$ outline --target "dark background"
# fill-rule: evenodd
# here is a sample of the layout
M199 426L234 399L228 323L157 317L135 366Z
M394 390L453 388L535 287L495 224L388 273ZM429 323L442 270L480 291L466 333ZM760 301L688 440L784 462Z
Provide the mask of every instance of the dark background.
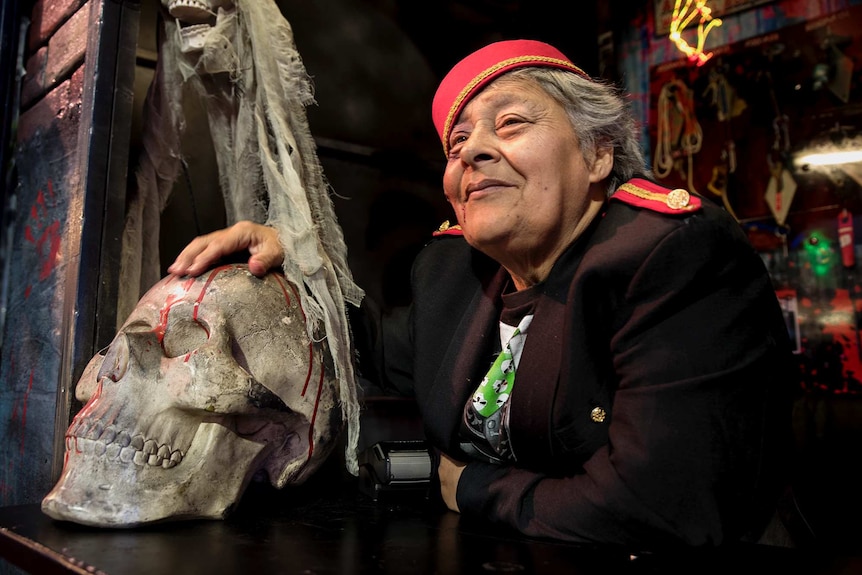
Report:
M493 41L512 38L533 38L553 43L592 75L600 74L598 35L622 24L622 17L649 6L644 1L574 2L491 0L444 0L424 3L411 0L319 0L312 2L277 2L293 29L295 42L315 85L317 104L308 108L309 122L326 175L334 190L333 200L348 246L351 266L357 282L384 308L406 303L409 266L416 251L450 214L440 186L443 167L443 152L431 122L430 105L438 82L455 63L471 51ZM178 182L164 218L161 241L163 268L194 235L224 226L211 151L200 144L206 140L206 122L198 107L188 107L187 160L192 174ZM134 169L141 108L155 63L160 5L154 0L142 2L130 169Z

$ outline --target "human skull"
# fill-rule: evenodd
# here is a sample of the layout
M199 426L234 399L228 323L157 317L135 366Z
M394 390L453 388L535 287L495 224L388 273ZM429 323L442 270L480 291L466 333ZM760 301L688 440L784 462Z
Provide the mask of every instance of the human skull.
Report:
M225 14L232 14L235 10L235 3L231 0L161 0L162 4L176 21L177 28L181 43L181 48L184 53L194 52L201 50L211 29L217 20Z
M266 478L277 488L306 481L330 454L341 431L342 415L338 403L338 385L325 339L309 339L296 288L276 272L258 279L243 265L225 265L195 278L164 277L143 296L111 344L89 361L76 388L76 397L86 404L74 418L66 434L65 465L59 481L42 502L42 510L52 518L94 526L127 527L159 521L196 518L223 519L233 508L253 477Z

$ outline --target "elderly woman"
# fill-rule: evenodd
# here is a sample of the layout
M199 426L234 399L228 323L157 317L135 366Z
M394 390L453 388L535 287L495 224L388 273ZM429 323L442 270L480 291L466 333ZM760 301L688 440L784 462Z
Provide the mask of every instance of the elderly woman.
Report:
M677 545L710 546L758 538L769 523L785 482L785 458L790 439L789 346L785 324L766 269L735 220L721 208L681 190L668 190L649 180L632 116L623 96L607 84L591 78L554 47L537 41L517 40L490 44L459 62L443 80L433 101L433 118L448 158L442 183L459 225L441 229L416 259L412 277L414 297L402 349L390 355L410 358L410 364L380 372L409 374L435 458L442 499L450 509L514 527L526 535L580 542L618 544L641 550ZM175 274L199 274L225 253L249 248L251 268L261 274L282 261L283 254L275 231L246 222L194 240L168 269Z

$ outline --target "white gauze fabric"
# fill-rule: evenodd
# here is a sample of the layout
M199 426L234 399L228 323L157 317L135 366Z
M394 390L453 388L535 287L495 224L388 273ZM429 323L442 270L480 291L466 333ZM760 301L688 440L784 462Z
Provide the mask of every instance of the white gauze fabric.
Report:
M175 77L164 77L163 82L188 83L196 89L206 106L229 226L242 219L267 224L277 230L286 257L282 268L287 278L305 289L300 292L310 337L327 337L340 387L340 403L348 432L346 455L347 470L358 475L357 450L359 434L358 384L353 361L352 336L347 317L346 304L359 305L365 293L355 284L347 262L347 250L305 114L306 107L314 102L313 86L293 41L293 31L273 0L238 0L234 11L219 10L217 22L207 35L202 52L183 55L177 27L169 22L163 51L178 62Z

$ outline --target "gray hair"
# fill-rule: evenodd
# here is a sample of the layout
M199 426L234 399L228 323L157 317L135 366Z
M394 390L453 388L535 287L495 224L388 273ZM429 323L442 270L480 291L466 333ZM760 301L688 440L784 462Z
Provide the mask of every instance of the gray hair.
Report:
M612 170L606 179L607 195L611 194L622 184L634 177L652 178L652 173L646 162L638 136L637 123L629 105L621 90L601 79L588 79L570 72L550 68L528 67L509 72L506 76L528 78L537 82L546 92L563 106L578 137L583 156L589 166L595 159L597 149L611 147L614 154Z

